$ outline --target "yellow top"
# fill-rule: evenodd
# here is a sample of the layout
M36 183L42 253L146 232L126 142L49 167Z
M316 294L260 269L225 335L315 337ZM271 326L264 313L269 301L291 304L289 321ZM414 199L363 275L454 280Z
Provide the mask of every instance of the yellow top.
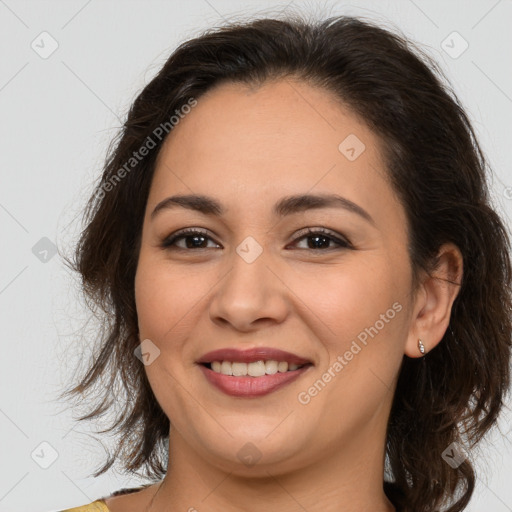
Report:
M105 502L105 499L116 496L122 495L129 494L140 491L152 485L151 483L147 483L137 487L126 488L126 487L116 491L109 496L103 496L95 501L91 503L77 507L67 509L59 512L110 512L110 511Z
M61 511L62 512L110 512L106 504L103 500L97 500L89 504Z

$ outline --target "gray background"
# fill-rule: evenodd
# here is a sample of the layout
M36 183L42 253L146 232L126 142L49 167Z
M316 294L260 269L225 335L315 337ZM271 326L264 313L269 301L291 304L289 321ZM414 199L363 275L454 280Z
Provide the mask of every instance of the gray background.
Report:
M88 316L77 291L77 282L53 248L69 254L79 230L78 216L101 168L108 143L122 123L131 100L152 77L178 43L227 18L291 10L307 10L320 16L340 13L362 15L398 29L422 45L440 63L470 115L495 174L492 184L495 206L509 220L512 216L511 130L512 80L509 58L512 53L512 0L437 1L413 0L333 2L240 2L228 0L148 1L30 1L0 0L0 145L0 223L1 227L0 306L3 328L0 409L0 512L48 512L86 503L126 485L137 485L142 481L112 471L94 480L89 475L106 454L88 434L87 426L73 423L73 413L54 398L68 379L83 344L94 337L95 325L90 323L83 329ZM512 486L511 413L503 414L500 431L489 437L477 454L480 480L468 511L512 512ZM53 44L59 47L49 56Z

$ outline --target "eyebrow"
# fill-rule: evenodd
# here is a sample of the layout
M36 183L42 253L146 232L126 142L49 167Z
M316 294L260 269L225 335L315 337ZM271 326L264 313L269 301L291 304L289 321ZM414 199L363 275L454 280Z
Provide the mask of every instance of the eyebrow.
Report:
M281 198L274 206L272 211L275 216L282 217L311 209L330 208L334 207L341 208L356 214L375 226L375 222L368 212L360 206L344 197L334 194L301 194ZM221 216L227 212L226 208L214 198L203 195L189 194L191 195L176 195L168 197L157 204L151 214L151 220L160 212L166 209L172 209L176 207L180 207L196 211L206 215Z

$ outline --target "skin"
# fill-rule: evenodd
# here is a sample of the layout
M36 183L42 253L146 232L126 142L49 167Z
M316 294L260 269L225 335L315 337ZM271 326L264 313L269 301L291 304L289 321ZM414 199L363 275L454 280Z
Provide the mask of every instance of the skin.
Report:
M290 78L265 83L259 87L227 83L209 91L172 131L159 154L144 221L135 288L141 340L149 339L160 349L160 355L145 369L155 396L171 422L168 471L162 483L133 494L106 500L112 512L144 511L154 496L150 511L178 510L225 511L297 510L358 512L395 510L382 491L385 435L393 394L403 356L420 357L418 338L422 339L428 352L437 345L448 327L451 308L460 287L447 284L443 279L461 282L463 258L455 245L447 244L440 249L440 265L433 276L422 274L419 289L412 290L412 270L408 253L405 211L388 183L380 149L381 139L327 91ZM290 385L260 398L238 398L227 396L208 383L195 361L210 350L228 347L249 348L258 346L277 347L310 359L315 365ZM271 208L281 197L301 193L336 193L354 202L371 215L375 224L352 212L337 207L311 209L281 218L272 215ZM403 307L362 349L306 406L298 402L298 394L314 385L365 328L372 326L397 302ZM174 194L206 194L216 199L229 210L220 218L179 207L161 210L153 219L150 214L160 201ZM176 242L183 250L161 247L162 242L173 233L188 226L209 232L200 249L186 248L186 238ZM331 240L326 248L315 249L315 240L299 231L305 228L325 227L338 239L348 238L353 248L341 247ZM337 147L351 133L365 143L365 150L352 162ZM249 235L264 249L250 265L234 250ZM262 455L256 465L246 466L236 454L250 441Z

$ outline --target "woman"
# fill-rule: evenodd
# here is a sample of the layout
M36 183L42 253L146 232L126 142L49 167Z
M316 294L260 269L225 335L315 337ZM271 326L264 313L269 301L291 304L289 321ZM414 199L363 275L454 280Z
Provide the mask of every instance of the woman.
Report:
M508 388L511 339L511 269L508 232L489 201L485 160L463 108L432 60L400 37L363 20L343 16L320 22L265 19L223 27L182 44L136 99L89 206L87 220L73 264L82 277L85 291L102 309L107 326L100 353L69 395L83 398L103 378L99 403L84 419L95 418L118 403L123 405L111 429L120 435L116 451L95 475L102 474L120 457L127 472L145 469L152 483L133 489L124 489L78 510L124 511L225 510L464 511L476 484L470 451L497 421Z

